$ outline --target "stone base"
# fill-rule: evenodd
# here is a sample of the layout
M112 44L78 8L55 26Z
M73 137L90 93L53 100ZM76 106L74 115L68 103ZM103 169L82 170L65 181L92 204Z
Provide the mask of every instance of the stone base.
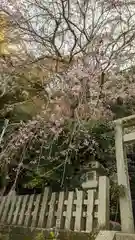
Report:
M54 231L52 229L48 230L42 229L34 229L22 227L4 226L0 226L0 240L50 240L48 239L57 240L91 240L89 239L93 240L90 233L79 232L65 231L59 231L57 236L56 237L54 236L50 233Z

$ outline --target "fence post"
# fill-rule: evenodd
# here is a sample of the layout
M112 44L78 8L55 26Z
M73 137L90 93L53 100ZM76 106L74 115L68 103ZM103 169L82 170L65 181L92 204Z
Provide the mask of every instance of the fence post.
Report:
M121 120L116 122L115 133L115 140L116 158L117 169L118 185L121 186L121 184L124 188L124 195L120 196L120 206L121 224L121 228L123 232L132 233L134 233L134 226L133 215L131 198L130 187L128 173L127 160L124 156L123 136L123 132Z
M109 178L105 176L100 176L99 179L99 184L98 197L99 201L98 210L98 226L107 230L109 229L109 222L110 218L109 220L110 214L109 193Z

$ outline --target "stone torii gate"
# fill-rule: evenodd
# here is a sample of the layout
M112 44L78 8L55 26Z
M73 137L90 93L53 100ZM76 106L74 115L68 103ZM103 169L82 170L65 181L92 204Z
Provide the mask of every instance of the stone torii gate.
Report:
M125 143L130 143L135 141L135 131L125 134L124 132L125 128L129 128L130 127L135 126L135 115L131 115L131 116L119 119L115 121L114 120L115 128L115 142L116 156L117 174L118 180L118 184L119 186L123 186L124 190L124 195L120 197L120 206L121 224L121 228L122 232L133 233L134 233L134 222L133 217L132 204L130 188L128 170L127 160L126 153Z

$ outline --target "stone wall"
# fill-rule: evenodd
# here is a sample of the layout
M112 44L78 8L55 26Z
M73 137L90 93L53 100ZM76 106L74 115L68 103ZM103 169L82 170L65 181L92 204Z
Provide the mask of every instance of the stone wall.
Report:
M48 239L56 240L56 237L52 236L51 232L52 230L34 229L27 228L21 227L3 226L1 226L0 229L0 240L50 240ZM61 231L58 233L57 240L88 240L93 239L92 235L87 233L77 232L63 231Z

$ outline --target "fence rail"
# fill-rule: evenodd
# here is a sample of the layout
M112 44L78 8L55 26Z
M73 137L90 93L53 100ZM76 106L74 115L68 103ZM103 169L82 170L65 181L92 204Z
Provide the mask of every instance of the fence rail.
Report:
M0 224L11 225L16 225L28 227L39 228L51 228L64 229L76 231L83 231L90 232L94 228L100 225L107 227L109 220L109 198L108 200L109 192L109 186L107 177L99 177L98 189L90 189L86 191L71 191L67 193L65 192L51 192L50 188L45 188L44 193L35 195L25 195L17 196L13 195L5 196L1 198L0 209Z

